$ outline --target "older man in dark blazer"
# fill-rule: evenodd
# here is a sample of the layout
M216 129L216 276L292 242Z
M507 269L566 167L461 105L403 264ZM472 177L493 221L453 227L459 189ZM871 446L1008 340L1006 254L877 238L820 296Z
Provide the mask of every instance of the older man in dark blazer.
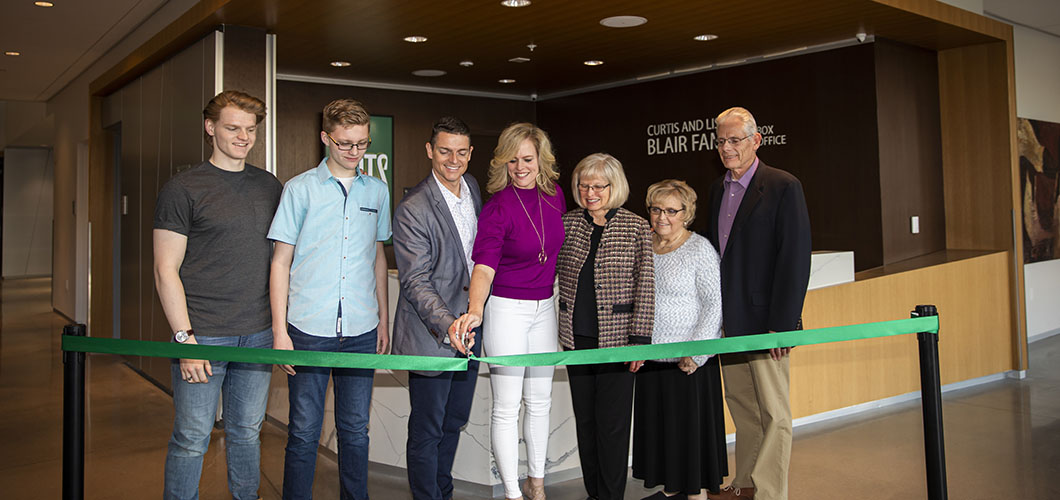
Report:
M811 245L809 218L801 183L789 173L767 166L758 159L756 153L762 139L752 114L743 108L730 108L716 118L718 151L727 172L710 187L708 202L710 209L708 237L721 254L721 277L724 335L728 337L794 330L801 327L801 314L809 277ZM792 428L789 395L789 348L776 348L768 351L737 353L721 356L726 400L736 428L736 467L732 483L712 498L774 500L786 499Z
M393 353L398 354L449 357L460 355L448 342L447 329L467 309L472 247L482 200L476 180L466 172L472 151L469 127L457 118L446 116L435 123L426 150L433 169L426 178L406 193L394 212L393 241L401 288L394 322ZM461 429L468 420L478 369L478 362L469 362L468 370L461 372L409 372L410 411L406 460L410 487L414 499L445 500L454 496L451 471ZM472 352L479 353L477 344Z

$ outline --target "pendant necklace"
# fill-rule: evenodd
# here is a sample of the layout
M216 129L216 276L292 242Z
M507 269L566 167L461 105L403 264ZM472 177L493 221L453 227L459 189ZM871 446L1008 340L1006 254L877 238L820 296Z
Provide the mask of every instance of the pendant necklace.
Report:
M547 260L547 256L545 252L544 237L544 227L542 207L543 202L542 201L540 192L536 189L539 200L539 217L542 228L539 232L518 192L518 188L515 187L516 192L515 193L516 197L524 211L534 231L535 236L538 238L540 245L540 250L538 258L540 264L544 265Z

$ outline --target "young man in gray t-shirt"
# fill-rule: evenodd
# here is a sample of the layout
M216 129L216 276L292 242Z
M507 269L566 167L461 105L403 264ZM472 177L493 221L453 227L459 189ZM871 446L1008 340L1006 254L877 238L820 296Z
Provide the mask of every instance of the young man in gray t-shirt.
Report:
M173 176L158 194L153 231L155 279L159 297L176 342L194 344L270 348L272 343L268 282L272 245L265 235L279 201L282 186L272 174L246 163L246 157L255 142L257 128L265 115L264 102L241 92L226 91L214 97L203 111L206 139L214 149L208 161ZM236 500L256 499L260 476L259 432L263 422L272 365L186 359L174 360L171 368L175 415L165 466L164 499L196 498L204 454L208 447L219 396L223 396L229 491Z

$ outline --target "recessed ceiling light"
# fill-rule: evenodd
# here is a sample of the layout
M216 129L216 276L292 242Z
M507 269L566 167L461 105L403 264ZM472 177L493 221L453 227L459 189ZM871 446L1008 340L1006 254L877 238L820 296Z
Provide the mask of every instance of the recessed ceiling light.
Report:
M714 40L718 38L718 36L713 34L702 34L694 37L693 38L694 40L699 41L709 41Z
M351 65L351 63L347 61L333 61L329 64L334 67L347 67Z
M527 6L531 4L531 0L503 0L500 2L503 6L510 7L523 7Z
M16 51L5 51L5 55L8 56L20 56L21 54L20 52Z
M466 60L459 62L459 65L463 67L470 67L474 65L474 62L470 60Z
M504 78L506 79L502 79L498 80L499 83L508 84L515 83L516 80L512 79L510 79Z
M404 38L404 41L412 43L419 43L426 42L428 37L415 35L413 36L409 36Z
M36 1L35 0L34 5L40 7L49 8L54 6L54 3L49 1Z
M583 64L589 66L598 66L604 64L604 62L600 60L588 60L583 62Z
M600 23L605 26L615 28L623 28L639 26L647 22L646 18L638 16L613 16L601 20Z
M416 76L427 77L435 77L442 76L446 74L446 72L442 70L432 69L422 69L413 71L412 74Z
M529 58L523 57L515 57L510 59L507 61L514 63L523 63L528 62L531 60Z

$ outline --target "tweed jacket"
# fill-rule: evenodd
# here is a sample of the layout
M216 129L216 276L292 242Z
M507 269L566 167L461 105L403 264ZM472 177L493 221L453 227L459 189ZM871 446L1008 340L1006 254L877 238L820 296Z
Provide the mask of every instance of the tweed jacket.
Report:
M645 219L623 208L618 208L605 225L594 263L595 284L599 333L599 347L617 347L633 343L638 344L649 343L654 321L654 266L650 224ZM566 237L557 259L557 273L559 285L559 342L567 349L573 349L573 311L580 272L589 252L593 228L585 209L579 208L565 213L563 219Z

